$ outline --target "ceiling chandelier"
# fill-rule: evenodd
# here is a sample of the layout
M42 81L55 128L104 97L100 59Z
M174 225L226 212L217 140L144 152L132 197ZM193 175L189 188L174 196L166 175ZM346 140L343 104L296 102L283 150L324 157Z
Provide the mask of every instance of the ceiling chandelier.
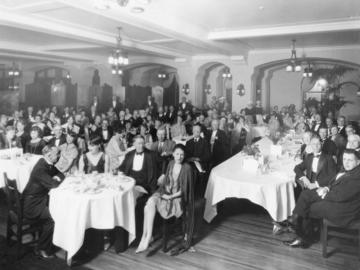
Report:
M289 63L286 68L286 71L291 72L300 72L301 70L301 66L298 61L296 56L296 52L295 45L296 41L294 38L292 41L292 46L291 55Z
M111 66L112 70L111 71L113 75L121 75L123 74L122 67L127 65L129 64L129 60L127 55L121 51L121 43L122 39L121 36L121 32L122 28L120 27L118 27L118 36L116 40L117 40L117 47L108 58L108 62Z

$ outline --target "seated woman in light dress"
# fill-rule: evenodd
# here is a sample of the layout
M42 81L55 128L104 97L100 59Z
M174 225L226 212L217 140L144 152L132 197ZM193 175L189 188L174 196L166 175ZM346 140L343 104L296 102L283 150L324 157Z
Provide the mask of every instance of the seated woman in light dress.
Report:
M283 124L285 129L292 129L294 128L294 124L292 118L289 113L290 112L286 112L283 118Z
M89 150L88 152L83 154L80 159L79 162L79 171L88 174L95 172L100 173L105 173L109 172L109 158L104 152L102 149L102 141L100 137L95 137L89 141L89 147L88 145Z
M177 144L174 149L173 155L174 159L168 165L165 176L164 174L159 177L159 188L148 200L144 209L144 213L143 232L141 240L136 252L137 253L145 251L148 247L152 236L154 219L157 210L164 219L168 219L172 217L180 217L184 212L185 208L189 209L193 209L194 200L193 199L193 176L191 166L184 162L185 158L185 145ZM193 213L188 212L186 216L187 220L186 223L186 242L184 248L185 249L189 248L190 246L192 235Z
M243 116L239 116L239 120L238 123L236 123L234 128L231 133L231 145L232 155L236 154L241 151L246 144L246 141L247 135L250 130L249 126L245 123L245 119Z
M172 138L181 137L187 136L186 135L186 131L185 127L183 123L182 117L179 114L177 117L177 122L173 125L172 125L170 129L171 135Z
M77 163L77 160L79 153L76 143L77 139L77 134L69 130L66 136L66 143L63 144L59 146L60 153L60 157L58 161L55 165L55 166L60 172L65 173L71 173L75 172Z

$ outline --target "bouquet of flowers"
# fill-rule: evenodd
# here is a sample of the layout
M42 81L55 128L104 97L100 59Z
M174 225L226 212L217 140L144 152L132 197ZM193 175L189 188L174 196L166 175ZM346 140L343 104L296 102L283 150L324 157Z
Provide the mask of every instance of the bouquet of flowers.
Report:
M256 158L260 155L261 155L260 149L259 149L258 145L254 144L252 145L248 145L244 146L242 152L247 155L252 156L254 156Z

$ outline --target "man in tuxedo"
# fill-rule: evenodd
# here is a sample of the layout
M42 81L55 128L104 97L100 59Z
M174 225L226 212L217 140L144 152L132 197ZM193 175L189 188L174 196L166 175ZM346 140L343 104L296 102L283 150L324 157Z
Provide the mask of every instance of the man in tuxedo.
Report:
M336 165L332 157L321 150L321 142L319 137L315 136L311 138L310 145L313 153L306 155L303 161L299 164L295 166L294 171L296 175L296 179L297 185L295 189L295 196L297 199L302 191L307 189L311 190L320 187L326 186L330 180L336 173Z
M219 129L219 120L215 119L211 121L211 127L212 129L210 138L211 160L211 166L214 167L226 160L228 153L229 148L228 141L227 137L224 131L220 130Z
M36 250L38 255L44 258L50 258L54 257L52 247L52 239L54 224L54 222L50 214L48 207L48 194L51 189L57 187L64 178L64 175L56 169L53 165L58 159L58 151L56 147L45 146L42 151L44 157L38 161L31 172L29 181L22 194L23 204L23 213L25 218L36 221L40 221L42 224L42 231L38 241L38 245Z
M149 112L152 116L156 116L157 110L158 112L158 107L156 102L154 100L152 96L148 96L147 98L147 102L144 107L145 108L149 108Z
M322 147L322 152L324 152L326 154L330 155L336 160L337 153L338 153L336 144L329 138L328 139L327 127L325 126L321 126L318 131L319 136L321 141Z
M159 106L158 109L157 115L157 119L158 119L163 123L167 122L167 117L163 110L163 107Z
M53 129L54 137L49 140L48 144L51 148L53 146L58 147L66 142L66 137L63 133L62 127L59 125L55 125Z
M161 173L165 173L168 161L172 158L172 154L176 144L173 140L166 139L166 130L163 128L161 128L157 130L157 141L151 144L150 149L152 151L156 153L158 170Z
M311 131L318 134L319 130L322 125L321 115L317 113L314 116L314 121L312 123L311 127Z
M122 105L119 101L117 96L113 95L112 98L111 108L113 108L113 110L118 117L119 113L123 108L122 109Z
M166 113L167 123L173 124L174 123L177 116L177 114L176 114L174 106L170 105L172 106L169 106L169 110L167 114Z
M182 111L184 113L187 111L191 111L191 107L192 107L190 103L186 101L186 97L182 97L182 99L178 107L178 111Z
M359 216L360 212L360 158L357 152L351 149L345 149L343 156L343 165L344 169L335 176L331 180L327 186L321 187L315 189L302 192L293 211L292 216L288 218L287 223L295 227L297 237L292 240L283 243L292 247L306 247L313 241L312 236L313 224L312 219L320 219L325 218L334 223L340 226L347 226Z
M207 140L201 137L201 124L195 124L192 129L193 134L193 138L186 142L185 151L186 156L188 162L197 170L193 170L198 173L197 174L196 188L195 189L196 193L202 197L204 193L206 186L206 176L209 168L210 154L210 148ZM200 168L196 165L200 163Z
M110 127L108 120L103 118L102 123L101 133L99 134L102 140L102 142L105 146L108 143L113 135L113 131L111 125Z
M61 124L65 124L67 121L70 115L69 108L70 107L65 107L63 113L61 117Z
M346 121L345 117L343 116L339 116L337 119L338 133L344 137L345 139L347 138L345 129Z
M118 169L126 175L131 177L135 179L136 183L135 189L136 191L144 189L147 193L146 197L150 196L156 190L157 186L157 168L155 158L152 152L145 148L145 139L140 135L135 135L133 146L134 144L135 149L127 153L124 160ZM136 192L137 199L138 198L142 197L146 194L143 192ZM136 186L141 186L142 188L136 188Z

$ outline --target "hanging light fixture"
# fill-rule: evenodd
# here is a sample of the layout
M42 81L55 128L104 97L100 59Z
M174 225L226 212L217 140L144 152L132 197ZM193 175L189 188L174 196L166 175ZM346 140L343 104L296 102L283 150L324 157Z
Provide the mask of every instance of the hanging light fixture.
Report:
M212 91L211 86L210 84L207 84L206 88L204 90L205 93L209 95L209 93L210 95Z
M117 40L117 47L108 58L108 62L111 66L112 67L112 71L111 71L113 75L122 75L123 73L121 68L129 64L129 60L127 54L123 53L121 49L121 43L122 39L121 36L121 32L122 28L120 27L118 27L118 36L116 40Z
M307 77L311 78L313 75L313 69L310 64L309 62L308 65L304 70L303 75L303 77Z
M292 41L292 47L290 61L286 68L286 71L291 72L300 72L301 70L301 66L298 62L296 55L296 51L295 46L296 41L294 38Z
M230 74L230 69L228 68L226 68L222 75L222 76L224 79L227 78L231 78L232 76L231 72Z
M188 95L190 92L190 88L188 83L187 83L185 84L184 84L182 88L182 92L186 95Z

